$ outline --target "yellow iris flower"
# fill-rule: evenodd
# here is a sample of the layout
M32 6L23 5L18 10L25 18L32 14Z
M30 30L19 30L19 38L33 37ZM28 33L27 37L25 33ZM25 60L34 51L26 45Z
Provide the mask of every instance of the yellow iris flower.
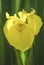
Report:
M3 29L4 29L4 33L5 33L5 35L9 43L10 43L10 45L14 46L17 49L21 50L21 51L25 51L32 47L32 44L36 34L37 35L39 32L42 25L42 21L41 21L41 18L38 15L35 14L36 12L35 9L32 9L32 11L30 13L27 13L26 11L22 10L22 11L18 12L18 16L15 14L12 16L9 15L8 12L6 12L6 17L7 19ZM18 17L19 16L19 17Z

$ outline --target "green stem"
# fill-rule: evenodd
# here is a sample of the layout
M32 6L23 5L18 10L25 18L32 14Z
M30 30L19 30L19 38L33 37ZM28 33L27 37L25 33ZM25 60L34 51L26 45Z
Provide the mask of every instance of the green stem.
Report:
M26 59L25 53L21 51L21 58L23 65L25 65Z

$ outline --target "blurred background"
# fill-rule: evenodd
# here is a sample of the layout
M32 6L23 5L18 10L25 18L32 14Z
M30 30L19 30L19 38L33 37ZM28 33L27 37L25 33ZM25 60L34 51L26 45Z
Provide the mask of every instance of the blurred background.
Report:
M44 0L0 0L0 65L23 65L20 57L20 51L15 49L14 47L10 46L3 32L3 27L5 23L6 19L5 15L6 11L10 13L10 15L13 15L15 13L19 13L17 12L23 9L28 12L30 12L32 7L33 8L36 10L36 14L40 16L42 20L43 24L42 29L41 27L40 33L36 36L31 49L30 49L25 52L26 58L26 60L25 65L44 65ZM23 59L24 59L24 58L23 57Z

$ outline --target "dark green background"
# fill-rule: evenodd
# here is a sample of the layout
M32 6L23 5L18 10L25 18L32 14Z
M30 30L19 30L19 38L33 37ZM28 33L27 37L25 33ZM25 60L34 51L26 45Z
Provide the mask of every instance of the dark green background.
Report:
M37 11L37 14L41 17L43 24L43 26L41 28L40 33L36 36L34 41L33 44L32 48L28 50L25 52L26 58L26 65L44 65L44 0L0 0L0 5L1 3L0 8L0 15L1 13L0 20L0 65L23 65L20 57L20 51L15 49L14 47L10 46L5 36L4 35L3 31L3 27L5 23L6 19L5 14L6 11L10 13L10 15L14 15L13 14L18 12L19 11L23 9L27 11L28 12L30 12L32 7L33 8Z

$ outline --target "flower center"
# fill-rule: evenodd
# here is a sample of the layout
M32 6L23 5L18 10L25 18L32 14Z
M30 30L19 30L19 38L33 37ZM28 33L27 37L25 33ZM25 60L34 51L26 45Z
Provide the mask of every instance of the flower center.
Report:
M19 22L16 26L17 31L21 32L25 29L25 25L20 23Z

